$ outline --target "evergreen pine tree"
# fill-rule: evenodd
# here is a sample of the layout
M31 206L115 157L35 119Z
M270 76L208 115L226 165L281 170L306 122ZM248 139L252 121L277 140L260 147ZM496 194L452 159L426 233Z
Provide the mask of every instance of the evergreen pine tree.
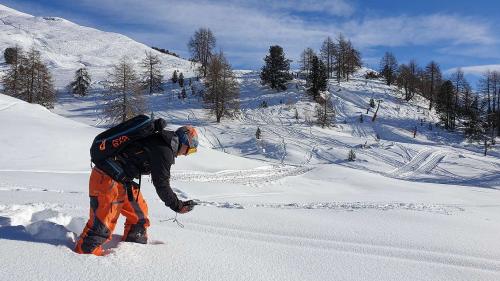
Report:
M447 79L440 87L439 95L437 101L436 110L437 110L441 120L447 130L453 130L455 127L455 116L456 112L454 106L454 88L452 82Z
M466 111L464 115L464 133L469 142L476 142L474 141L480 142L484 137L485 133L481 118L481 110L479 104L478 97L475 95L474 99L469 106L469 110Z
M187 98L187 94L185 89L183 86L181 92L181 97L182 99L186 99Z
M22 88L25 83L23 83L23 76L24 69L22 63L25 59L24 53L23 53L22 49L16 46L17 50L13 54L12 58L8 58L12 61L11 62L8 69L2 79L3 86L5 94L11 96L22 99L21 94L23 90Z
M395 82L397 75L398 65L397 61L395 57L392 53L388 52L386 52L380 63L380 73L384 78L386 80L386 84L389 85L393 84Z
M270 47L269 51L269 55L265 56L265 64L262 69L260 76L262 85L269 85L272 89L276 89L278 91L287 89L286 83L294 77L289 73L290 69L290 60L286 59L282 47L276 45Z
M316 101L320 95L320 92L327 90L328 75L327 70L323 62L319 60L317 56L313 56L311 64L311 70L309 75L307 78L308 92Z
M177 70L174 70L171 80L174 84L178 82L178 77Z
M184 76L182 72L179 74L178 81L178 83L180 87L184 87Z
M13 47L10 47L5 49L4 54L5 63L8 64L12 64L17 62L17 58L19 54L20 48L17 46Z
M90 88L91 81L91 77L88 73L86 68L80 68L75 72L75 76L74 81L70 83L70 88L73 95L83 96L87 95Z
M422 95L429 100L429 110L431 110L437 97L438 91L439 93L439 88L442 82L442 76L439 65L436 62L432 61L425 67L424 74L424 81L422 81L424 84L421 90Z

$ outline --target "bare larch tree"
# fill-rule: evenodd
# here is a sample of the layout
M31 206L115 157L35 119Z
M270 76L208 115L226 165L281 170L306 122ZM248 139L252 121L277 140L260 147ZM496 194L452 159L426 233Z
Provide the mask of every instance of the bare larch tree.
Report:
M194 34L189 41L188 46L191 56L192 61L200 63L199 73L204 77L208 76L207 75L207 68L209 61L210 57L211 57L216 44L216 39L212 31L208 28L199 28Z
M113 70L108 75L106 86L106 95L109 99L104 108L104 112L106 116L112 124L123 122L139 114L144 113L146 108L144 98L142 94L141 87L135 71L133 65L129 62L127 57L123 57L117 64L113 66Z
M143 87L149 94L161 92L163 91L163 86L162 84L163 76L161 72L161 61L158 55L150 51L146 52L145 56L140 65L142 69L141 82Z
M230 115L239 109L239 85L228 61L222 52L212 55L207 66L207 76L205 82L206 92L205 90L204 99L205 105L215 116L218 124L223 116Z

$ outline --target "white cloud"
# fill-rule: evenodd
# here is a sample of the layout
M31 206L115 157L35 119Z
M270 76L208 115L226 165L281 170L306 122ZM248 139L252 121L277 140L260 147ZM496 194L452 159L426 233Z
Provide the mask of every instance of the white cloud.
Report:
M490 23L476 18L453 15L437 14L421 16L407 16L367 18L346 20L342 17L327 17L323 20L309 17L300 17L296 12L317 12L340 16L355 13L354 7L345 0L320 0L260 1L226 0L218 1L196 0L189 1L149 0L138 1L134 0L79 0L77 5L81 5L93 10L97 8L107 18L106 22L114 22L115 31L123 32L135 39L187 54L187 43L194 30L202 26L212 28L218 41L217 48L223 48L228 56L246 62L254 62L253 66L260 64L270 45L277 44L283 46L289 58L298 59L300 52L307 47L318 49L327 36L335 37L339 32L343 32L362 51L375 47L428 46L456 51L472 44L479 48L489 48L492 53L498 53L499 46ZM125 26L123 30L115 29L119 23L130 24L137 24L154 27L154 30L141 29L127 30Z
M262 1L259 3L265 3L275 9L284 9L292 11L301 12L313 12L324 13L335 16L348 16L354 14L354 7L346 1L342 0L295 0L281 1Z
M500 46L496 45L486 44L488 45L476 45L471 45L449 46L438 49L438 51L443 54L458 56L462 56L478 58L495 59L500 59Z
M487 72L488 71L499 71L500 73L500 64L494 64L490 65L484 65L468 66L460 67L461 70L466 74L474 75L478 76L483 74ZM458 68L459 67L455 68L448 69L443 73L447 74L451 74L455 72Z
M473 18L439 14L422 16L403 16L382 18L366 19L359 21L351 21L343 25L343 29L349 34L352 40L359 45L368 47L379 46L389 46L391 47L413 45L424 45L436 43L440 43L449 45L468 44L472 43L481 45L486 44L492 44L496 43L489 24Z

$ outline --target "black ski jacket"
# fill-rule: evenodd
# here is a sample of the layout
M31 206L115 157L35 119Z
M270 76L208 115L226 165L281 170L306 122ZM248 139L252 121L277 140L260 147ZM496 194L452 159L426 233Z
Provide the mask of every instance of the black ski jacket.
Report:
M170 171L171 165L175 163L175 158L177 155L179 144L178 138L174 132L164 130L160 133L152 135L128 145L120 154L111 159L107 159L101 163L96 163L97 167L107 173L114 179L122 183L131 182L134 178L138 178L142 175L150 174L157 193L163 202L174 211L179 211L182 206L182 203L172 189L170 185Z

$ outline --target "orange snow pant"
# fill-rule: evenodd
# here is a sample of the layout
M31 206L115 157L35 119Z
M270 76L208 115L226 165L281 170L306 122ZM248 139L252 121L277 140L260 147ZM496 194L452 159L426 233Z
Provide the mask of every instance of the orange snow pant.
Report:
M89 219L76 245L75 252L85 254L103 255L102 245L106 242L110 240L120 214L124 215L126 219L122 241L141 243L145 244L147 241L147 234L146 230L150 223L148 217L148 207L138 188L133 187L133 200L129 201L125 187L97 168L93 168L90 178L89 186L90 206L90 212Z

